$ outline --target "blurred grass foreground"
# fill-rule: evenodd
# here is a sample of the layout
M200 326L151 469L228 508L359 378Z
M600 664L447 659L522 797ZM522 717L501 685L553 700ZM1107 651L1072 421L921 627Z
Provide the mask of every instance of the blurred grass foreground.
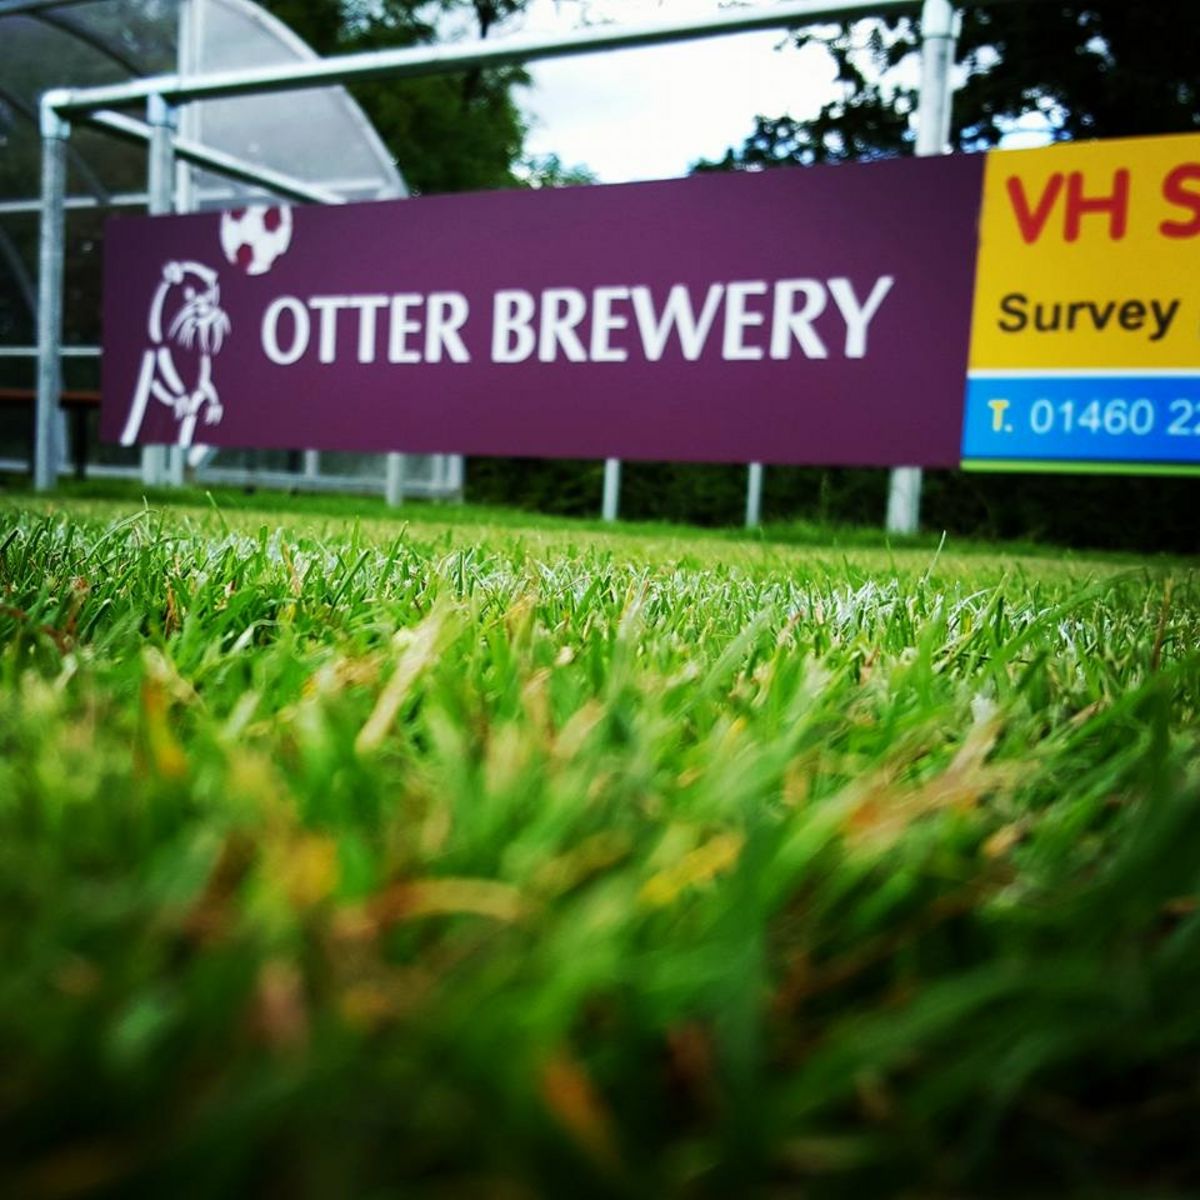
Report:
M0 504L0 1188L3 1196L555 1197L1194 1196L1200 1193L1200 585L1188 563L857 549L832 553L710 538L296 517L9 500Z

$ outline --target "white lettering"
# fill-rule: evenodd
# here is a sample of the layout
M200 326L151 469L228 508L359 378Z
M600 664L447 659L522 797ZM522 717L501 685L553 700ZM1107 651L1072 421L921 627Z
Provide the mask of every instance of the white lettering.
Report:
M725 361L787 360L798 346L808 359L828 358L827 337L816 328L832 297L845 326L844 354L849 360L866 357L870 327L896 282L891 275L878 276L865 299L860 299L850 278L750 280L708 284L700 305L687 284L672 284L658 303L649 286L599 286L588 292L568 287L547 288L539 294L519 289L498 290L493 297L491 358L496 363L521 363L536 355L540 362L626 362L630 356L628 330L635 327L647 362L660 362L674 338L684 361L701 359L724 303L720 353ZM275 298L264 311L260 334L264 354L274 364L290 366L308 354L315 339L318 362L336 364L341 353L354 353L361 364L374 364L384 352L379 340L385 336L388 363L468 363L472 360L464 337L471 313L468 296L455 290L425 294L417 293L313 296L304 301L292 295ZM340 315L347 311L353 314L349 325Z
M827 301L826 291L821 283L812 279L779 280L775 287L770 354L773 359L787 359L790 355L793 336L808 358L823 359L827 357L827 350L819 335L812 326L812 322L824 311ZM797 312L794 307L796 297L801 294L805 297L803 307Z
M420 333L421 325L419 320L410 319L407 315L409 309L419 307L423 302L423 298L420 294L407 293L392 295L390 303L390 318L388 360L392 363L416 363L421 361L420 351L408 347L408 336Z
M587 314L587 300L581 291L571 288L550 288L542 292L542 308L538 347L538 359L543 362L554 362L560 347L566 360L574 362L587 362L587 354L575 330Z
M628 328L628 317L622 313L613 313L612 306L614 302L628 299L630 293L627 287L599 287L593 291L593 310L590 343L590 359L596 362L618 362L627 360L628 352L624 348L611 346L610 337L613 332Z
M441 362L443 351L452 361L461 363L470 361L469 354L459 332L467 321L469 313L468 301L461 293L453 292L431 293L427 305L427 324L425 346L425 359L429 362Z
M318 339L318 360L324 364L333 363L336 359L337 313L348 305L348 298L341 296L316 296L309 299L309 307L319 314L320 320Z
M744 345L743 335L747 328L764 324L764 314L746 310L746 301L749 296L766 294L768 285L764 282L730 282L726 289L725 317L722 356L725 360L756 360L764 357L761 347Z
M829 289L846 323L847 331L844 355L848 358L864 358L867 347L867 333L869 324L895 282L893 276L880 276L864 304L860 305L849 280L843 277L829 279Z
M636 287L631 290L632 303L646 358L652 362L660 360L673 328L677 331L683 356L688 361L694 361L700 356L724 292L724 285L713 283L708 289L702 311L698 320L693 311L690 293L685 285L672 285L660 317L656 315L651 290L646 287Z
M282 296L271 303L264 313L261 332L261 343L267 358L279 365L288 366L298 361L307 350L310 336L310 321L308 311L298 297ZM286 350L279 343L279 321L284 312L290 314L292 322L292 341Z
M358 310L359 320L357 358L360 363L371 363L375 361L376 351L377 313L388 305L390 299L385 295L366 295L346 298L347 306Z
M513 363L525 361L533 351L536 340L531 324L536 308L532 294L521 290L502 290L495 293L493 303L492 360L499 363Z

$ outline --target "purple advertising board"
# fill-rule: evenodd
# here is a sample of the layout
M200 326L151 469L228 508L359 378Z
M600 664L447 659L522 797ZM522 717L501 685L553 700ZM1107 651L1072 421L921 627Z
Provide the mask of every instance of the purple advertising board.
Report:
M955 466L959 464L983 155L736 174L712 174L667 182L446 196L330 207L250 207L225 213L112 220L106 232L102 436L112 442L278 448L815 464Z

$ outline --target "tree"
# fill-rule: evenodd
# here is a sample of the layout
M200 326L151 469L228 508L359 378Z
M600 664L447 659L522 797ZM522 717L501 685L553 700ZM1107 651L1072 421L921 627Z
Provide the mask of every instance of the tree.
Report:
M407 80L357 85L351 89L391 151L410 188L419 194L518 186L521 182L513 170L522 153L525 126L512 91L529 81L522 69L501 68ZM436 40L438 20L468 27L479 38L522 9L528 0L442 0L434 5L413 0L266 0L266 7L296 31L314 50L323 55L424 44Z
M1013 0L964 11L956 63L967 79L954 95L952 142L959 149L980 149L995 145L1021 120L1038 117L1050 138L1059 139L1192 131L1200 128L1200 23L1196 22L1194 0L1155 0L1155 4L1135 4L1125 0L1095 0L1089 3L1054 3L1041 0ZM775 165L855 160L905 153L911 146L915 92L896 80L911 73L911 57L919 51L918 22L913 16L860 21L796 34L795 45L824 44L834 61L845 94L825 104L813 119L759 116L745 143L718 162L698 162L695 169L758 169Z
M594 184L598 182L594 173L583 164L565 165L556 153L542 155L529 155L522 159L516 169L521 185L532 190Z

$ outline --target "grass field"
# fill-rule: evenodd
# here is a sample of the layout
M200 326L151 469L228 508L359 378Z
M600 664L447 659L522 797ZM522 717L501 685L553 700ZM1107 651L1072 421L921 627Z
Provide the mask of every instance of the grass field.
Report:
M1189 563L918 545L895 549L846 535L835 549L660 528L615 534L568 524L426 510L356 522L330 509L267 513L221 505L155 508L118 500L0 499L0 1186L3 1196L559 1197L1196 1196L1200 1187L1200 580Z

